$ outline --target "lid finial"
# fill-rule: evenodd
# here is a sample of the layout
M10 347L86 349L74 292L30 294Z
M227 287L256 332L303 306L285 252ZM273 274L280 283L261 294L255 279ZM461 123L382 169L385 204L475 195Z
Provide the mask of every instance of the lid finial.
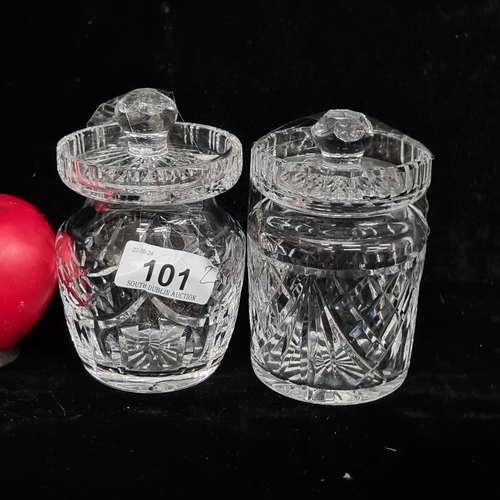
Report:
M330 110L324 114L316 124L311 129L312 135L317 146L320 150L324 160L329 163L345 165L351 164L358 165L366 149L370 147L374 131L370 122L364 114L348 110L341 109L339 110Z
M145 156L155 155L163 152L167 146L167 135L176 121L178 112L175 102L161 91L149 88L141 88L129 92L118 101L114 111L115 118L127 137L129 152L134 155Z

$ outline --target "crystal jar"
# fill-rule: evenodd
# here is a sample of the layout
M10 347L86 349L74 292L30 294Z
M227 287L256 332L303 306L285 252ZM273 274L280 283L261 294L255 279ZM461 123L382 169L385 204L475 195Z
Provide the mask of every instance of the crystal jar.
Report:
M396 390L407 376L415 328L418 295L428 234L426 192L430 183L432 155L422 144L380 123L368 120L363 114L347 110L331 110L318 118L277 130L258 140L252 149L251 178L253 192L248 223L249 284L252 366L258 378L271 389L297 400L326 405L348 405L376 400Z
M224 356L235 325L244 273L245 237L239 224L217 205L214 197L232 187L241 175L242 147L238 139L226 131L205 125L176 121L178 115L175 101L165 92L147 88L136 90L102 105L91 119L89 127L64 137L57 145L58 173L66 185L87 198L83 208L63 224L56 239L60 289L68 327L77 352L89 373L104 384L131 392L166 392L186 388L200 383L214 372Z

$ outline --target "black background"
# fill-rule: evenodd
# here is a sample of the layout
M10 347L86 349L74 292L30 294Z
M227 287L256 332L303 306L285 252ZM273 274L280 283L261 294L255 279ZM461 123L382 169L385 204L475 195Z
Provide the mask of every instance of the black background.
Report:
M134 395L106 388L87 375L70 342L57 293L43 318L21 345L21 358L0 370L0 498L68 498L132 496L132 492L163 498L174 494L274 498L311 493L348 498L451 495L457 492L500 494L500 283L499 179L498 156L500 98L500 6L498 1L298 1L206 2L153 0L138 2L22 2L2 7L2 159L0 169L0 191L26 199L42 212L54 230L81 206L83 199L63 186L56 173L55 146L60 137L83 127L99 103L140 86L173 90L183 120L215 125L239 136L246 152L243 175L236 187L221 197L221 204L244 225L251 143L283 123L331 108L349 108L371 115L424 143L435 155L432 186L429 192L431 233L421 294L410 377L398 391L383 400L358 407L327 408L296 402L273 393L257 380L250 367L247 296L245 288L235 333L223 364L208 381L192 389L166 395Z

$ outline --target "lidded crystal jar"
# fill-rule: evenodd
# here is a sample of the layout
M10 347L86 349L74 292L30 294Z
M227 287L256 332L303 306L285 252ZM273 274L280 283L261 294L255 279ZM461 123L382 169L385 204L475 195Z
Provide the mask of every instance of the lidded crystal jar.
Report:
M253 193L248 223L249 285L252 365L259 380L279 393L301 401L330 405L356 404L378 399L394 391L403 383L408 371L415 327L418 295L429 228L426 219L427 205L425 194L430 183L432 155L422 144L380 123L370 122L363 114L347 110L331 110L320 117L270 133L256 142L252 150L251 179Z
M102 105L93 116L89 127L62 138L57 147L58 173L66 185L87 198L83 208L64 223L56 238L60 288L67 322L74 345L86 369L98 380L112 387L133 392L169 392L198 384L214 372L224 356L235 325L244 273L245 237L239 225L218 205L213 197L233 187L241 174L242 148L238 139L228 132L210 126L177 121L177 105L166 92L146 88L136 90Z

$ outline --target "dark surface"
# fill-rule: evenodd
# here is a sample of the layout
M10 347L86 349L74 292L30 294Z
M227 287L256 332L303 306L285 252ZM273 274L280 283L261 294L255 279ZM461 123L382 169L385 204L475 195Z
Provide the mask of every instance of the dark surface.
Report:
M63 186L55 170L55 144L62 136L83 127L98 104L133 88L147 86L173 90L183 119L223 127L240 137L245 149L244 172L238 186L220 198L224 207L245 224L250 144L265 133L296 118L332 108L350 108L371 115L423 142L435 155L432 187L429 193L431 234L421 292L416 336L409 378L397 392L381 401L355 407L327 408L296 402L273 393L257 380L250 367L247 296L245 289L236 330L223 364L210 379L193 389L167 395L135 395L108 389L87 375L70 342L58 294L42 319L21 345L21 358L0 370L0 498L118 498L136 493L158 498L185 495L275 498L311 493L348 498L418 496L451 498L456 492L468 492L474 498L500 492L500 292L499 171L498 164L500 56L500 6L498 1L374 2L184 2L180 1L123 3L86 1L60 6L20 2L3 13L2 100L3 143L0 191L26 199L43 213L54 230L82 205L83 199Z

